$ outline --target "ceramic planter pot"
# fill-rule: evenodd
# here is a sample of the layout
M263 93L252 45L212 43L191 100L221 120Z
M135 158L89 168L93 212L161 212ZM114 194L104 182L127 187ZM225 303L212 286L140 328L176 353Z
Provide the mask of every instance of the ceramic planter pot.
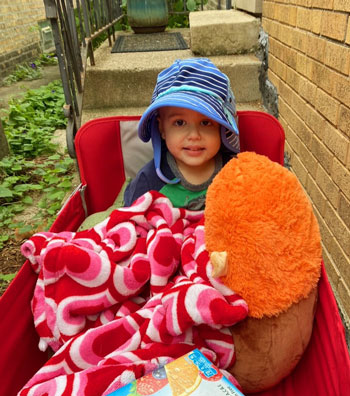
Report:
M128 20L129 24L135 33L147 33L160 32L164 31L168 22L168 11L167 0L127 0L127 12Z

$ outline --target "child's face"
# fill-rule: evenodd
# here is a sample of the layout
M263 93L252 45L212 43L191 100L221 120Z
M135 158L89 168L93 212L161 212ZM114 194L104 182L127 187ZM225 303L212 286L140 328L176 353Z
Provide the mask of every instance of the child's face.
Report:
M219 150L221 145L220 126L218 123L195 111L183 108L171 107L163 107L159 109L159 129L162 137L165 141L168 149L177 162L178 166L193 167L199 167L204 166L215 157Z

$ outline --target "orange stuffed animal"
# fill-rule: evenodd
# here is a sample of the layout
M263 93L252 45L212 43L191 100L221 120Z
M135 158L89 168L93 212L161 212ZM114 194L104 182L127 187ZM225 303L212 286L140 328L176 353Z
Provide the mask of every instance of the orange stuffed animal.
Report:
M310 339L317 297L317 283L320 275L321 261L321 248L319 228L310 203L295 175L280 165L271 161L267 157L248 152L239 154L237 158L231 160L216 176L207 193L205 215L205 242L213 267L213 276L221 276L224 283L247 300L249 311L247 319L231 329L234 338L236 351L236 362L231 371L241 384L244 392L258 392L274 385L291 372L299 360Z

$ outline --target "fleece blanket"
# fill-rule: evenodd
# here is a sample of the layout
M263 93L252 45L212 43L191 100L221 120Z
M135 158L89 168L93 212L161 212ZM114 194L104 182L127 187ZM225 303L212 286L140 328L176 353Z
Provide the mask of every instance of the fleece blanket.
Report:
M230 289L211 276L212 268L204 242L204 229L203 212L174 208L169 200L159 192L151 191L139 198L131 207L114 210L109 217L92 228L81 232L37 233L22 245L22 252L38 275L32 305L35 326L40 338L39 349L46 350L49 346L55 353L18 394L22 396L105 395L196 348L221 369L231 367L235 360L233 340L229 327L246 317L248 309L244 300Z

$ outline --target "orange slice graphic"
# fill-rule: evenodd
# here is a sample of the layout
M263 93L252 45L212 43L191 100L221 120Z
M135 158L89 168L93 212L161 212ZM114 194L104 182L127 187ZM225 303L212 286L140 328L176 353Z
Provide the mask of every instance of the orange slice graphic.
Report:
M201 378L198 373L198 369L195 364L185 359L185 357L181 357L165 366L167 376L172 393L173 396L186 396L191 394L199 385L201 381Z

